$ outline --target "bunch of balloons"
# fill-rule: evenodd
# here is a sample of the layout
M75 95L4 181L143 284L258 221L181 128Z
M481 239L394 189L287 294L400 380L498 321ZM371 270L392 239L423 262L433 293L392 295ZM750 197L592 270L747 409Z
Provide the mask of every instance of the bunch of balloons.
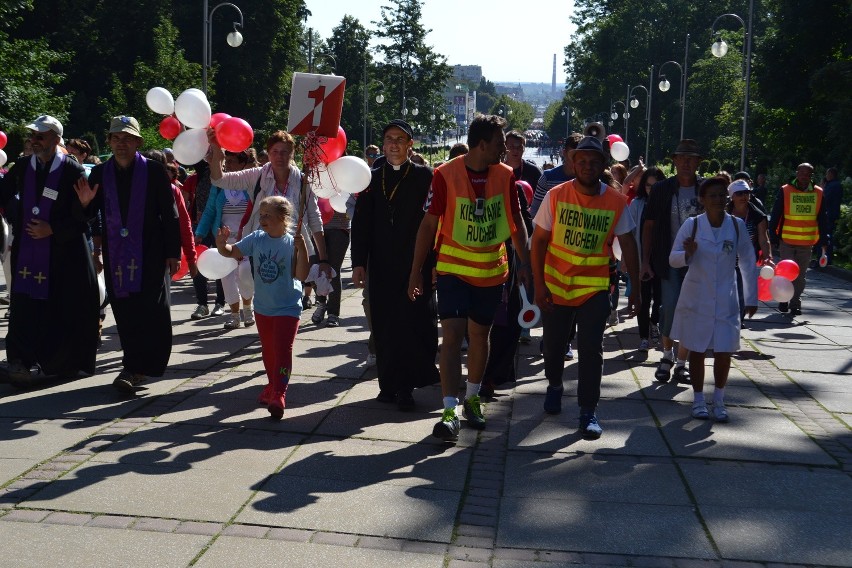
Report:
M609 134L606 139L609 143L610 153L613 159L620 162L626 160L629 156L629 148L620 135L616 134Z
M365 161L355 156L343 156L347 142L346 135L342 127L338 127L338 135L334 138L330 138L319 144L322 151L319 157L323 164L318 171L318 178L312 187L318 198L327 200L333 210L342 213L346 213L346 204L351 194L357 194L369 185L371 176L369 167Z
M758 299L765 302L772 300L779 302L789 302L792 298L794 294L794 289L793 282L799 275L799 266L794 260L781 260L774 268L768 265L764 265L760 270L760 276L758 280Z
M7 162L8 158L6 154L3 150L7 143L7 135L2 131L0 131L0 168Z
M166 139L173 140L173 152L178 162L189 165L195 164L203 159L209 148L206 130L209 126L215 129L217 140L221 147L231 152L240 152L250 147L253 140L253 130L245 120L222 113L213 114L208 100L203 91L193 88L183 91L175 101L170 92L163 87L153 87L146 95L146 103L153 112L166 115L159 125L160 134Z

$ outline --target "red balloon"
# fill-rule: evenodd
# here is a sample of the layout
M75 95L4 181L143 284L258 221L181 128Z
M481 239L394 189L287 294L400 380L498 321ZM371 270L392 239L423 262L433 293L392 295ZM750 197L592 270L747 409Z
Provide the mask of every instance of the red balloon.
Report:
M196 252L196 258L200 257L201 254L208 249L208 247L202 244L196 244L195 248Z
M182 129L182 125L176 117L172 116L166 116L161 122L159 126L159 131L162 137L168 140L172 140L178 136Z
M253 132L252 128L245 120L235 117L231 117L223 120L215 127L216 137L219 144L223 149L233 152L241 152L250 147L253 140Z
M620 135L616 134L611 134L606 137L610 145L610 146L616 142L623 142L623 138Z
M0 131L0 149L2 149L6 146L7 142L7 136L4 132Z
M788 280L792 281L796 279L800 272L798 264L794 260L786 259L788 260L783 260L778 263L775 268L775 276L779 276Z
M766 279L758 277L758 299L764 302L768 302L773 300L772 295L770 289L771 279Z
M330 221L333 216L335 212L330 203L329 199L325 198L318 198L318 205L321 215L322 221L324 225Z
M175 281L179 280L189 272L188 262L185 255L182 251L179 268L177 272L171 276L171 280Z
M342 127L339 126L337 136L333 138L327 138L325 142L321 143L320 146L323 152L320 158L324 164L328 164L341 157L345 152L347 144L347 139L346 134Z
M215 128L220 123L229 118L232 118L231 115L224 113L216 113L211 116L210 127Z

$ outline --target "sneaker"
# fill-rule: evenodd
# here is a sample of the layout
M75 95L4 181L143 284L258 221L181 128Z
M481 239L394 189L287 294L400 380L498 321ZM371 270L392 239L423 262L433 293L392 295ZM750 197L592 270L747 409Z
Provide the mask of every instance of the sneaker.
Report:
M650 338L654 345L658 345L660 341L661 336L659 328L660 327L656 324L651 323L650 326Z
M5 305L9 305L10 303L10 297L8 294L1 297L0 298L0 304Z
M339 316L333 314L329 314L327 320L326 326L329 327L338 327L339 325Z
M641 339L638 349L638 351L646 353L649 351L650 344L648 339Z
M374 367L376 364L376 355L371 353L369 353L366 359L365 363L365 367L368 368Z
M375 400L379 402L388 404L396 402L397 396L396 398L396 393L388 390L380 390L379 394L377 395Z
M782 313L787 313L789 310L789 304L786 302L780 302L778 305L778 311Z
M302 299L302 306L303 310L306 310L312 307L314 304L310 296L304 296Z
M561 402L564 390L563 386L557 387L548 386L546 390L544 404L543 406L545 413L555 415L561 413Z
M530 329L526 328L522 328L520 337L519 338L519 343L523 345L528 345L531 341L531 334Z
M248 307L241 310L244 325L247 327L253 326L255 324L255 320L252 307Z
M564 357L565 361L569 361L573 360L574 356L573 350L572 349L570 345L568 345L566 352Z
M125 393L135 393L137 386L143 383L147 379L143 374L131 373L124 369L113 382L113 386L118 390Z
M475 429L482 430L485 428L486 423L481 408L479 395L474 395L464 400L463 405L463 414L467 421L468 425Z
M318 302L316 305L315 311L311 317L311 321L316 325L320 324L324 318L327 310L326 303Z
M453 441L457 440L460 429L460 422L456 414L455 408L448 408L443 411L441 420L434 425L432 435L435 437L445 441Z
M708 420L709 416L708 410L706 404L702 402L694 403L692 407L691 415L694 419L703 420Z
M672 377L676 384L683 384L687 385L691 384L691 379L690 374L685 365L680 366L676 366L673 372Z
M219 304L215 304L213 309L210 313L211 316L220 316L225 314L224 307L224 306Z
M718 403L714 402L713 408L713 412L714 420L717 422L725 423L729 422L729 416L724 403L720 402Z
M802 315L801 307L801 303L796 303L790 302L789 307L791 315L795 316L800 315Z
M210 314L208 307L204 305L198 305L194 311L191 315L191 320L199 320L206 317Z
M583 438L588 439L598 439L602 434L602 427L600 426L594 413L584 413L580 415L578 431L582 434Z
M241 321L239 313L231 313L228 319L225 323L223 327L227 330L237 329L241 327Z
M279 394L273 393L270 403L267 408L268 411L272 419L277 421L283 419L283 412L286 405L286 391Z
M609 325L614 326L619 324L620 320L618 315L617 310L613 309L612 311L611 309L610 315L608 321Z

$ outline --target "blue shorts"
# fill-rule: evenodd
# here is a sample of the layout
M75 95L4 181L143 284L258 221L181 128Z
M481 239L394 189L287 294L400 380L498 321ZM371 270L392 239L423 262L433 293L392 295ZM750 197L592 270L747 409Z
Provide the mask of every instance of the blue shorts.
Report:
M496 311L502 297L503 285L480 287L472 285L455 276L438 274L437 278L438 312L440 320L455 318L468 318L481 325L490 326L493 322Z

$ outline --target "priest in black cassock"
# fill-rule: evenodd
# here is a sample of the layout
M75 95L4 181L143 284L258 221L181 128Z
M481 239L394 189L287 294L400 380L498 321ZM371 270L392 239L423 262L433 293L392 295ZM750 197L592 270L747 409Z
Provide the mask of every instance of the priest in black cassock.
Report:
M6 343L9 379L17 386L29 386L44 376L75 377L79 372L94 374L98 334L98 285L86 238L87 220L74 189L75 182L83 176L83 168L57 149L64 128L56 118L43 114L27 126L33 150L32 156L19 158L0 182L0 202L13 228L12 258L11 311Z
M414 409L413 389L436 383L440 380L435 362L438 335L432 293L432 272L434 258L423 264L424 293L413 302L407 296L408 282L416 237L431 183L432 173L428 167L412 163L408 158L408 151L413 145L412 128L405 121L394 119L383 130L383 151L387 161L373 171L369 187L358 195L352 222L352 248L353 282L361 288L369 274L368 291L380 391L377 400L389 403L396 402L400 410Z
M167 279L178 270L180 255L180 237L177 211L166 170L161 163L146 159L137 152L143 141L137 120L133 117L117 116L111 122L107 139L114 156L103 164L93 168L88 181L80 180L76 186L80 200L92 217L101 219L96 235L95 255L102 253L107 291L123 349L122 370L112 385L121 392L132 393L148 377L163 376L171 353L172 333Z

